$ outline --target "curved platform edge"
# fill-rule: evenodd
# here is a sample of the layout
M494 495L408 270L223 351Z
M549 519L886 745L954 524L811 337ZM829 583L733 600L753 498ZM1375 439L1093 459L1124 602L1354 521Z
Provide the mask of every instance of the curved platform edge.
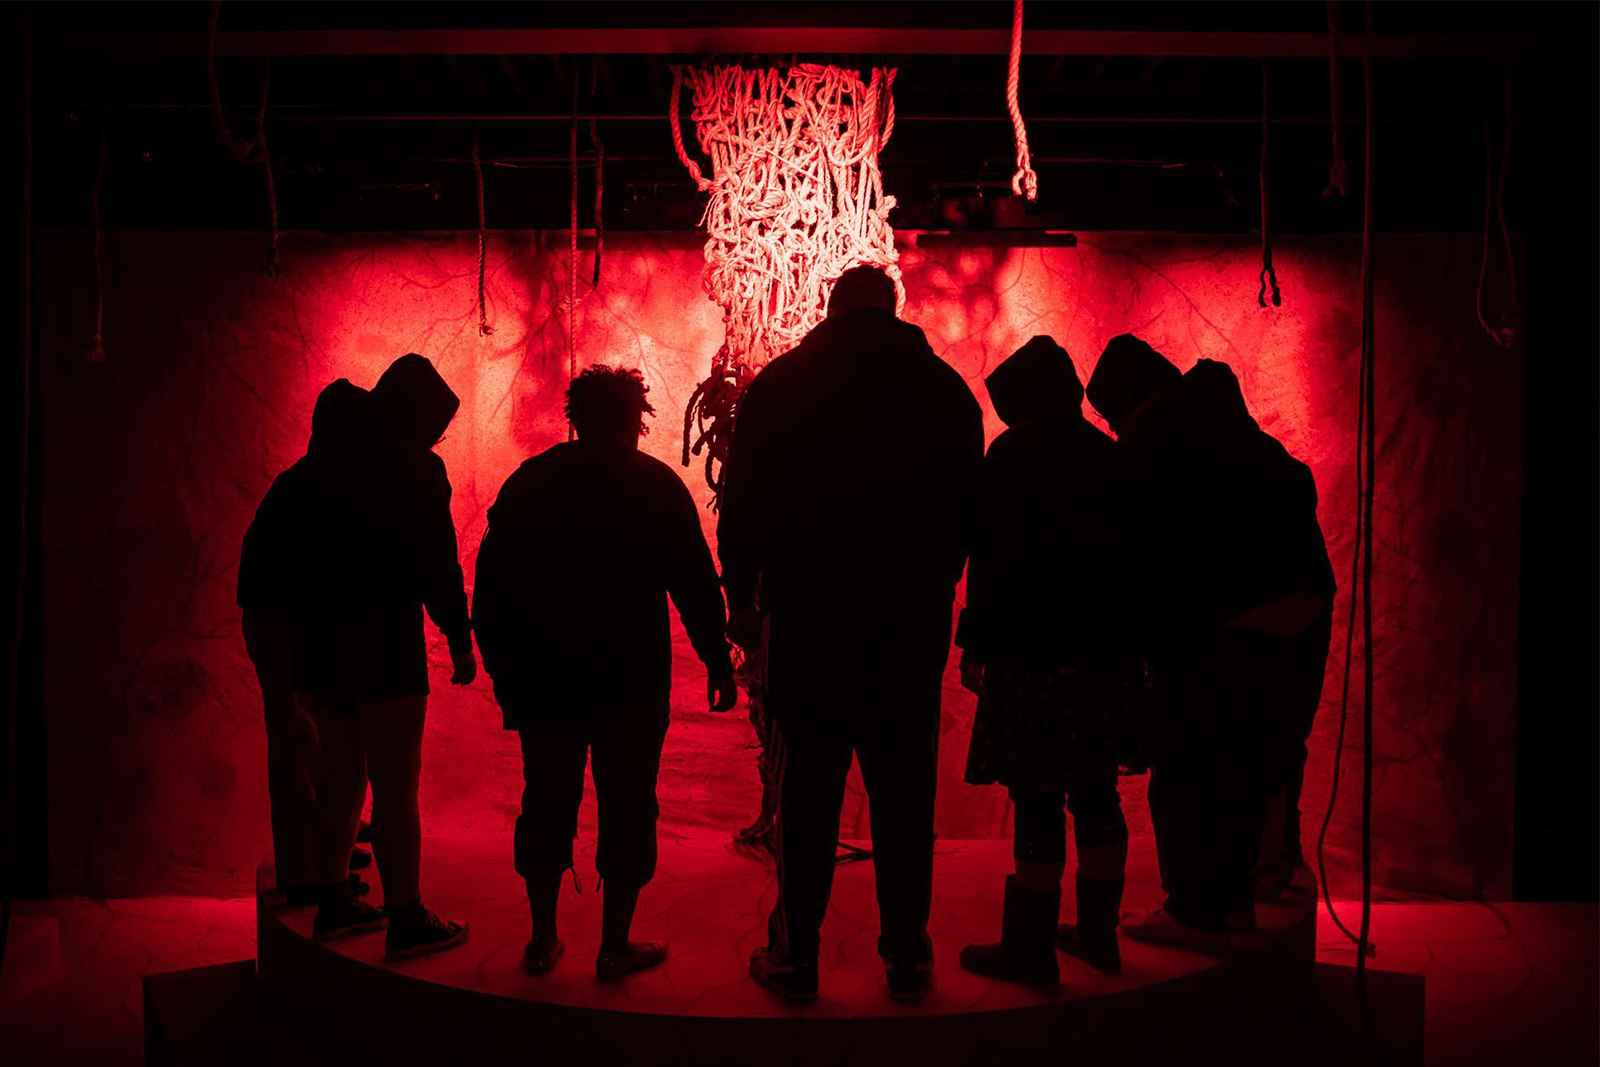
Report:
M276 892L257 892L260 987L272 1016L288 1023L332 1057L351 1056L391 1063L448 1063L485 1056L529 1063L763 1065L904 1063L922 1067L1070 1057L1074 1063L1136 1063L1171 1057L1177 1062L1282 1063L1314 1027L1316 899L1294 902L1295 913L1285 928L1248 939L1242 952L1179 977L1107 993L942 1013L899 1011L887 1004L877 1015L822 1015L810 1007L786 1005L764 1016L667 1014L554 1002L436 982L357 959L311 940L285 921Z

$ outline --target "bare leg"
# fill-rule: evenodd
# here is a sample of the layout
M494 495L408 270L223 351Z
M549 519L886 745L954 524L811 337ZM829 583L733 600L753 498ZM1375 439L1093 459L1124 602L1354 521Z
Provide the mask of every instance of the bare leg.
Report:
M419 903L420 849L421 839L418 791L420 780L422 735L426 711L426 696L360 700L357 713L361 738L367 757L367 771L373 798L371 830L375 857L382 882L385 908L392 910Z
M345 882L365 792L365 761L357 717L349 707L315 694L302 694L302 700L316 726L320 749L320 772L317 777L309 873L314 883L324 887Z

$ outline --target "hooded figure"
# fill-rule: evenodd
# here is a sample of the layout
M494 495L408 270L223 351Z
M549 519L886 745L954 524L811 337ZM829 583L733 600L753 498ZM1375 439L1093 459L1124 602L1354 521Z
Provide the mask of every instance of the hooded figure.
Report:
M1143 602L1144 622L1154 637L1151 665L1167 711L1154 747L1149 797L1167 899L1161 908L1121 929L1137 939L1213 952L1227 948L1228 930L1254 924L1252 872L1261 850L1265 797L1284 775L1287 719L1280 680L1292 638L1316 620L1331 577L1315 523L1315 488L1308 471L1251 419L1232 369L1206 359L1181 378L1143 343L1124 337L1109 345L1091 382L1090 397L1114 425L1130 463L1140 547L1149 564Z
M1034 337L985 379L992 403L1008 427L989 447L979 478L965 606L958 629L963 683L980 695L965 774L969 784L1007 786L1015 806L1015 873L1007 878L1003 938L999 944L968 946L960 956L963 968L988 976L1046 986L1057 981L1056 945L1106 971L1120 969L1115 931L1122 892L1127 833L1117 791L1117 777L1141 672L1132 636L1127 584L1125 473L1117 445L1082 416L1083 390L1068 353L1048 337ZM1078 924L1057 929L1068 803L1073 811L1078 857Z
M293 698L295 618L300 613L311 588L311 547L326 518L330 473L348 467L364 438L368 392L341 378L323 389L315 404L307 454L274 480L244 537L239 568L237 603L242 608L246 646L261 685L268 741L268 781L275 868L279 886L296 900L311 892L320 878L311 862L309 837L314 789L305 772L314 748L314 734Z
M1182 376L1176 367L1144 341L1131 334L1121 334L1108 342L1091 376L1087 389L1088 399L1120 438L1133 415L1146 403L1177 384Z
M460 403L426 358L410 353L393 362L371 392L364 441L345 460L319 466L322 513L306 572L312 577L296 621L295 687L303 692L323 741L325 772L313 852L326 867L352 847L365 789L360 771L364 762L373 797L371 833L386 900L383 914L350 897L332 882L315 921L316 937L336 937L388 923L387 952L393 958L450 947L466 938L466 924L445 922L422 905L419 892L420 818L417 803L423 725L429 688L424 608L448 640L455 684L468 684L475 674L466 597L450 508L451 488L443 461L432 451Z
M393 362L372 389L366 427L369 444L359 452L359 462L340 469L329 488L325 542L319 555L317 593L308 609L304 663L297 662L297 687L308 691L385 696L424 695L429 691L423 609L446 636L453 659L459 663L471 654L470 623L450 504L452 491L443 462L433 450L459 407L459 400L427 358L411 353Z

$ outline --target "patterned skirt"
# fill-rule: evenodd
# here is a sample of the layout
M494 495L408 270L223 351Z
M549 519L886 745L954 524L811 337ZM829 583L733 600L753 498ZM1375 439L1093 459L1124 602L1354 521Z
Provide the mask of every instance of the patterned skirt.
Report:
M974 785L1000 784L1022 792L1045 794L1064 791L1077 782L1122 770L1142 771L1146 765L1143 723L1147 706L1144 671L1137 661L1116 661L1075 669L992 663L985 669L983 694L978 703L964 779Z

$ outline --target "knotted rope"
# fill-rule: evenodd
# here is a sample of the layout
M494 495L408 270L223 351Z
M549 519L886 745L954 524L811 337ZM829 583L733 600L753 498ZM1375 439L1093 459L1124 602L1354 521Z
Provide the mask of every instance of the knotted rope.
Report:
M865 85L858 73L818 64L797 64L786 69L747 70L741 67L675 68L668 116L676 152L699 190L710 193L702 221L707 230L702 287L724 311L725 340L686 412L683 462L707 449L707 482L717 488L733 412L746 381L757 368L793 347L823 319L834 283L845 270L864 263L881 267L895 283L898 311L905 299L888 217L896 199L884 193L877 157L894 129L893 69L874 69ZM693 118L700 150L711 159L710 179L683 146L679 98L686 83L693 93Z
M1030 201L1036 200L1038 181L1036 172L1032 168L1028 139L1019 101L1019 88L1023 19L1023 0L1014 0L1007 86L1007 104L1015 137L1017 170L1012 178L1013 194L1024 195Z

